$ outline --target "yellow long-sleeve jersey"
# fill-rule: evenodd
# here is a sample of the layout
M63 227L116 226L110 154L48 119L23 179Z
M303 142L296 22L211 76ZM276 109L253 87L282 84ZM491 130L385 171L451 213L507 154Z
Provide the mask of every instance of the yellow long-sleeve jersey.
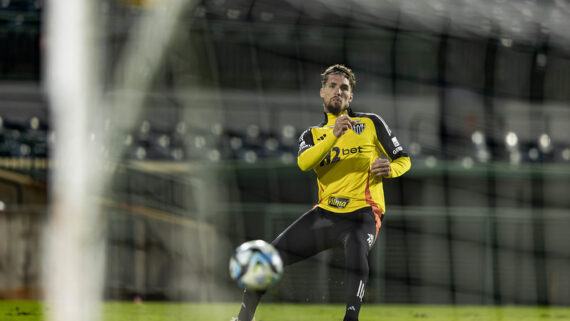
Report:
M300 135L299 142L298 165L303 172L312 169L316 172L319 190L319 200L317 206L330 211L340 213L348 213L367 206L371 206L377 216L377 228L385 211L385 203L382 182L382 178L371 173L371 163L384 154L390 161L391 170L388 178L399 177L411 168L410 158L383 119L376 114L366 113L355 113L350 108L337 115L330 113L325 113L325 121L319 125L308 129ZM336 119L343 114L347 114L358 123L338 138L333 133L333 129Z

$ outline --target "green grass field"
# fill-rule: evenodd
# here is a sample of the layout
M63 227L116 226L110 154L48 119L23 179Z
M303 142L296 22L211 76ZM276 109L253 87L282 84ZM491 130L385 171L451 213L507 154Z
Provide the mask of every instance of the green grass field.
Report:
M444 306L422 305L383 305L365 304L361 311L361 321L425 321L539 321L552 320L559 321L570 320L570 307L552 307L478 306ZM240 303L215 303L201 304L179 303L144 303L140 304L111 302L104 304L103 321L175 321L179 320L192 321L228 321L237 311ZM292 304L265 304L261 303L256 316L256 321L341 321L344 309L342 305ZM41 303L30 301L0 301L0 321L35 321L44 319L44 312Z

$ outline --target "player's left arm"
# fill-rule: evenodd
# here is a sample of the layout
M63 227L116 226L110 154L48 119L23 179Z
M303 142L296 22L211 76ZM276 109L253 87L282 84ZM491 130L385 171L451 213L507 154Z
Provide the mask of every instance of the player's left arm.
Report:
M388 159L377 158L371 165L371 172L379 176L390 178L398 177L402 175L411 168L411 161L409 155L407 154L395 135L390 129L382 118L374 114L371 118L375 126L377 139L375 141L377 145L387 157Z
M403 156L396 159L393 159L389 164L390 168L390 172L385 176L384 177L388 178L392 178L401 176L411 168L411 161L409 156Z

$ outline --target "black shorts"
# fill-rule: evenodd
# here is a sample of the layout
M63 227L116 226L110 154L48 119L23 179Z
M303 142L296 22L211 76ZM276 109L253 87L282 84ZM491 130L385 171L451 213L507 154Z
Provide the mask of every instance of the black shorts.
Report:
M272 243L279 251L286 266L312 256L326 249L337 247L344 247L346 251L356 250L367 255L375 242L377 234L377 219L371 207L365 207L349 213L335 213L316 207L303 215L282 232Z

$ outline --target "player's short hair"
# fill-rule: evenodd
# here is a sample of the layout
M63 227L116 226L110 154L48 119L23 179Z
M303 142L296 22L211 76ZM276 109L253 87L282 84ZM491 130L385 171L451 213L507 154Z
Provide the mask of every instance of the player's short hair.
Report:
M338 74L343 76L349 80L349 84L352 92L354 90L356 83L355 75L354 74L351 69L341 64L336 64L327 68L321 75L321 83L322 87L325 87L329 75L334 74Z

